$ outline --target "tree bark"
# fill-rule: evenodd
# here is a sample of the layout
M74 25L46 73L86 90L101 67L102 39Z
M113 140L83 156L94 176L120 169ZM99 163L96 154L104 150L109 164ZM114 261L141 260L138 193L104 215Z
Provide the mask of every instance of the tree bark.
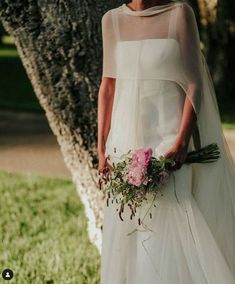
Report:
M70 171L72 179L76 186L77 190L85 208L85 213L88 219L88 232L90 240L95 244L100 252L102 236L102 209L104 205L104 194L98 189L97 128L97 102L98 90L101 78L102 54L101 29L101 17L104 12L111 8L109 1L98 1L88 0L79 2L75 0L0 0L0 16L3 24L8 33L12 35L24 66L36 94L48 120L49 124L59 143L66 165ZM119 6L118 0L115 4Z

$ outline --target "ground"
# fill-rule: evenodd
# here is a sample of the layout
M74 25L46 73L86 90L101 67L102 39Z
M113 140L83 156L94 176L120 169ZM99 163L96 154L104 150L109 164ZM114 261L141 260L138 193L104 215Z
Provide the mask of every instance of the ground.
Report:
M44 114L24 112L0 111L0 156L1 156L0 163L0 169L15 172L20 172L24 173L29 172L45 176L64 177L69 177L71 176L64 163L62 155L56 139L48 125L48 123Z

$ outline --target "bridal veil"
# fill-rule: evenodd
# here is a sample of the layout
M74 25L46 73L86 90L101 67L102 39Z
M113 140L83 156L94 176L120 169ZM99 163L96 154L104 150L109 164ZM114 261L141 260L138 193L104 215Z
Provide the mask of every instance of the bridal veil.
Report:
M200 49L200 40L195 15L190 5L185 2L176 1L172 1L165 5L159 5L140 11L131 10L125 3L120 8L120 14L117 9L112 9L105 13L102 19L103 47L103 76L118 78L126 77L128 79L129 74L119 73L118 66L118 54L116 54L116 47L119 41L132 40L138 40L146 38L170 38L177 41L181 56L183 68L180 70L177 68L166 74L156 69L156 74L146 74L146 77L154 79L160 79L173 81L178 83L190 100L197 116L197 126L193 133L194 149L205 146L211 143L217 143L220 151L220 157L216 162L203 164L193 164L193 181L192 186L195 199L217 242L235 278L235 170L234 163L223 133L220 114L213 84L206 61ZM133 21L132 29L121 29L126 32L119 33L120 25L125 25L125 21L129 23ZM138 70L132 74L138 77ZM134 17L125 17L130 14ZM146 16L148 20L143 20Z

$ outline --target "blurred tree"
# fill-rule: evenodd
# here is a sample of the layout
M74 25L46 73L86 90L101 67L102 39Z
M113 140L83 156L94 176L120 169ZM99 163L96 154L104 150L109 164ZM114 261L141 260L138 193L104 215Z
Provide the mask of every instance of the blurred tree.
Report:
M3 36L7 34L3 26L1 20L0 23L0 47L3 43Z
M234 54L235 46L235 0L193 0L192 2L197 1L199 9L200 31L201 37L204 44L204 52L208 62L213 79L215 83L217 94L219 94L218 99L221 101L227 100L234 101L234 94L235 82L233 79L233 75L235 71L235 58Z
M3 30L4 30L2 25L0 21L0 47L2 44L3 34Z
M235 67L235 57L234 53L235 47L235 1L233 0L221 1L223 0L218 0L218 5L216 21L215 26L216 26L217 42L217 49L216 54L214 51L214 57L210 62L214 61L215 63L214 73L218 91L223 98L234 101L234 95L235 83L234 79ZM211 49L213 50L213 45L211 45Z

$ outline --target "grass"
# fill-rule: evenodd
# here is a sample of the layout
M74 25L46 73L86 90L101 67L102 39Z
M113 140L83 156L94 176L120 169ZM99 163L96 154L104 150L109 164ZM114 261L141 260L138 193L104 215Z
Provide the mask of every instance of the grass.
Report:
M14 276L10 283L28 284L31 283L37 284L41 283L52 284L91 284L99 283L100 260L98 250L89 242L86 228L87 224L82 203L79 199L74 186L69 180L36 176L31 174L17 174L4 171L0 171L0 228L1 232L0 255L0 263L1 271L6 268L13 270Z
M219 107L221 116L222 124L224 129L235 129L235 100L231 101L232 100L224 100L223 102L219 102Z
M42 112L42 109L34 92L30 82L27 76L24 68L18 55L17 51L14 47L10 46L0 46L0 86L1 90L0 103L0 109L8 110L25 111Z
M18 58L19 56L17 50L12 48L1 48L0 51L0 58Z
M12 37L9 35L3 35L1 39L3 44L8 45L12 45L13 46L14 45L14 41L13 37Z

